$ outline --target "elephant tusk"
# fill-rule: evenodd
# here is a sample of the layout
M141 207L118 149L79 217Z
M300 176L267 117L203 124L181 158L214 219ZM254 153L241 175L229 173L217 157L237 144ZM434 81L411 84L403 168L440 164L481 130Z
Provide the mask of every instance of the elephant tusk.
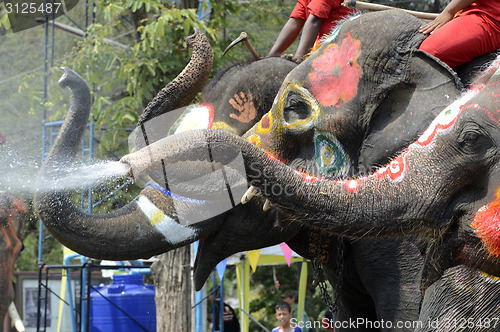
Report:
M272 206L272 204L267 198L263 206L263 211L268 211Z
M258 191L254 186L250 186L249 188L242 197L241 199L241 203L244 204L245 204L251 200L258 192Z
M25 328L21 319L14 303L15 302L11 302L8 308L8 313L17 331L22 332L26 331L25 330Z

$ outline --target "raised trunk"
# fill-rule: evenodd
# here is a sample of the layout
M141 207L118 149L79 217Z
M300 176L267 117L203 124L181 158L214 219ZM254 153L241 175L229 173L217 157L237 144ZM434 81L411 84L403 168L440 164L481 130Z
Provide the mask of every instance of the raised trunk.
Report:
M211 72L213 60L213 53L206 37L199 29L195 29L195 34L186 39L186 44L194 50L190 61L181 73L176 78L160 91L157 95L145 108L139 120L138 125L139 126L169 111L174 110L189 105L206 83ZM164 128L166 133L170 128Z
M80 146L81 139L87 123L91 105L90 89L82 78L68 68L64 68L65 73L59 82L62 87L69 87L72 91L72 102L63 126L39 174L38 180L39 184L35 199L38 212L46 227L56 239L69 248L89 257L114 260L119 260L150 257L184 245L193 241L200 234L197 228L181 225L169 216L175 216L174 199L151 187L145 188L137 198L120 209L104 215L95 215L84 213L75 206L64 191L47 189L52 181L57 179L61 170L72 161ZM173 232L166 233L165 228Z

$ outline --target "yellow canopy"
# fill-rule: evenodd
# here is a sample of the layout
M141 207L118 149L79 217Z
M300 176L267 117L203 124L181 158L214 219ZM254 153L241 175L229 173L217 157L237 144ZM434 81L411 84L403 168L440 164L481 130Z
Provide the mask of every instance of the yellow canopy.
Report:
M258 265L273 265L288 264L279 245L270 247L239 253L234 255L229 258L228 263L236 266L237 281L240 307L248 313L249 312L250 292L250 269L252 264L254 272ZM298 316L302 321L302 314L304 310L307 276L307 264L302 264L299 284L298 297ZM248 332L249 324L249 317L241 310L240 319L242 332ZM305 259L296 253L292 251L291 263L296 262L302 262L306 263Z

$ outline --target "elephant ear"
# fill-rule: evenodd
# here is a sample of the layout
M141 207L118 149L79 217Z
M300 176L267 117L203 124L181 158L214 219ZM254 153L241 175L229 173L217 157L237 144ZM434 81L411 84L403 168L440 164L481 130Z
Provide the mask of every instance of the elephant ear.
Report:
M369 169L375 165L385 164L390 156L395 155L402 147L410 144L419 136L442 110L459 96L462 86L456 74L448 67L441 64L422 51L415 51L404 69L405 73L399 83L394 85L385 93L385 97L380 103L369 119L365 119L367 124L366 134L360 152L359 164Z

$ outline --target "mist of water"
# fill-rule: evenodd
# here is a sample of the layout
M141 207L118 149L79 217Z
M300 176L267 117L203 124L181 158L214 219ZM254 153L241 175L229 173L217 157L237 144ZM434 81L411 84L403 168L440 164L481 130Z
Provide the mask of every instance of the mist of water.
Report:
M40 166L35 163L21 164L14 161L4 161L0 168L0 189L3 190L16 192L33 193L37 190L65 190L78 189L84 186L92 185L98 183L124 177L130 167L126 164L115 161L104 161L89 165L80 165L76 164L69 167L62 167L59 169L54 169L57 175L53 180L42 183L37 183L37 176Z

